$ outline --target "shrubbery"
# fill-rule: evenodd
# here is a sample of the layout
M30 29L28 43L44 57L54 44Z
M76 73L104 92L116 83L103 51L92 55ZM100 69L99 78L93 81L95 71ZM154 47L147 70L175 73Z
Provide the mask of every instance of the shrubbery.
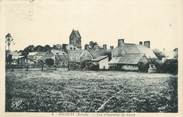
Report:
M178 70L178 60L176 59L168 59L164 62L163 62L159 60L155 60L151 61L153 62L153 65L154 63L156 67L158 72L163 73L168 73L177 74Z
M46 65L48 65L50 67L54 65L54 60L50 58L45 60Z

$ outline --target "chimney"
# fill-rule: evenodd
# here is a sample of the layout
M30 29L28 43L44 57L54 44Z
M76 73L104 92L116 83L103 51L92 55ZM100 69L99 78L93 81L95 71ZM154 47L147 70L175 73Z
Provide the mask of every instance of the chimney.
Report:
M150 41L144 41L144 46L148 48L150 48Z
M115 46L110 46L111 51L114 47Z
M118 39L118 47L120 47L124 45L124 39Z
M139 41L139 45L143 45L143 42L141 41Z
M103 44L103 49L107 50L107 44Z

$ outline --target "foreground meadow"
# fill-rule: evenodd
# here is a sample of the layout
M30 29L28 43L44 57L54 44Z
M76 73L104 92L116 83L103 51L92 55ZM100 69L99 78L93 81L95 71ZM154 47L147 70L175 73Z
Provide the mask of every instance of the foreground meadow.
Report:
M27 71L19 69L17 69L13 72L7 71L6 74L6 111L13 112L77 112L177 112L177 76L169 74L154 74L131 72L107 71L68 71L65 69L57 69L56 71L50 70L42 71L34 69L34 70Z

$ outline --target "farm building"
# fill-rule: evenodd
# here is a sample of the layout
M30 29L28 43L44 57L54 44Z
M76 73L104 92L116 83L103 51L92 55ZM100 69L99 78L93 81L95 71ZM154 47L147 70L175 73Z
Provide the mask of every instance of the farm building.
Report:
M156 55L153 52L150 48L150 43L149 41L145 41L143 46L141 41L139 44L139 45L128 43L124 43L124 39L119 39L118 42L118 47L112 50L112 58L110 62L109 61L110 68L114 69L123 70L137 71L146 69L146 72L149 67L149 63L150 63L152 59L157 59ZM153 66L152 64L151 66Z
M109 64L108 66L109 58L108 56L100 56L96 58L91 60L94 65L98 66L98 69L103 70L109 69Z
M76 50L70 51L68 52L69 60L69 67L72 69L90 69L90 67L95 66L97 66L93 69L108 69L109 67L108 68L108 63L109 59L108 54L110 54L110 51L102 49L96 49L98 50L90 49L87 49L83 50Z
M19 67L25 64L25 60L24 56L21 55L21 53L14 51L10 51L12 52L7 53L12 56L12 65Z
M51 50L51 51L54 55L55 56L54 61L55 59L55 65L56 63L57 67L67 67L68 65L68 54L66 52L59 50Z
M69 66L68 64L69 69L81 69L81 63L85 61L87 61L93 59L92 55L86 50L76 50L72 51L68 51L69 60L68 58L69 61L68 62Z
M28 56L28 64L31 65L35 65L39 64L39 60L45 61L47 59L53 59L55 64L58 66L56 67L63 67L67 66L68 62L67 58L68 58L66 53L60 50L53 50L55 49L45 52L30 52Z
M127 54L123 56L119 57L116 57L112 58L112 59L109 63L110 67L114 69L122 70L137 71L139 70L139 65L143 65L142 64L146 65L148 62L148 60L144 54L136 53L134 54Z
M111 57L111 50L109 50L101 48L102 49L87 49L88 52L89 50L89 52L92 56L94 59L101 56L106 56Z
M43 59L44 57L42 56L45 56L45 52L29 52L28 57L27 55L27 60L28 64L33 66L38 64L38 61Z
M93 59L90 61L94 64L93 65L97 66L95 68L95 70L102 69L109 69L108 63L111 58L111 50L107 50L107 48L105 44L104 43L104 48L92 49L88 49L89 53L91 54Z

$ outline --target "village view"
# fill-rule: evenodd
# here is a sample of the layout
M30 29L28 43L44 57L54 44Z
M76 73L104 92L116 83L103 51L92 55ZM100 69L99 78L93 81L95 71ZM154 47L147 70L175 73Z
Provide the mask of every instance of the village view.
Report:
M6 49L6 111L9 112L178 112L178 106L177 78L178 70L178 48L174 48L171 52L167 52L166 48L162 50L151 48L151 44L150 40L144 41L139 40L139 43L126 43L127 39L115 39L117 46L104 44L100 45L96 42L92 40L82 47L82 36L78 30L72 29L70 35L68 35L69 44L61 44L49 45L49 41L47 45L30 45L20 50L10 50L16 40L10 32L5 35Z

